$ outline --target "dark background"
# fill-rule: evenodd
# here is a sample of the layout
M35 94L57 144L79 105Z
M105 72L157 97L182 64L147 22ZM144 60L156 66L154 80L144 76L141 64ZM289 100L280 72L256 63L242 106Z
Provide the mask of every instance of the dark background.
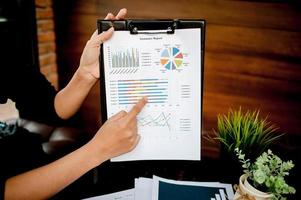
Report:
M5 21L0 21L0 35L1 69L9 67L13 67L12 63L18 61L19 65L25 67L33 67L38 69L39 65L38 57L37 36L36 22L35 13L35 0L0 0L0 18L5 19Z

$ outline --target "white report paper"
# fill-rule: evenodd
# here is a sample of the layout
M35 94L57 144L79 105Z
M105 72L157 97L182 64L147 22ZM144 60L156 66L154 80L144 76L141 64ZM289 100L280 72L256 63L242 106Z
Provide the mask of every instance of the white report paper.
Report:
M135 198L135 193L134 189L130 189L122 191L109 194L98 196L93 197L85 199L83 200L134 200Z
M108 118L122 110L129 111L138 100L144 96L148 96L148 103L137 117L138 128L138 132L141 136L140 142L134 150L130 152L112 159L112 161L151 160L200 160L201 142L201 102L202 98L201 89L201 72L201 29L176 29L174 34L132 34L128 31L115 31L111 39L103 43L104 61L105 81L107 112Z

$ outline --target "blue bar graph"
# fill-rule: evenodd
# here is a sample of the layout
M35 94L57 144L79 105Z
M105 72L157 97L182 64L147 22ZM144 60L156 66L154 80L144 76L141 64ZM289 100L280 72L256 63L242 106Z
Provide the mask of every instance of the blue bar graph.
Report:
M165 79L138 79L134 80L122 80L112 81L110 82L111 88L111 95L114 100L116 98L118 104L121 105L133 104L137 103L138 100L145 96L148 97L148 103L153 104L163 104L167 103L168 97L168 81Z

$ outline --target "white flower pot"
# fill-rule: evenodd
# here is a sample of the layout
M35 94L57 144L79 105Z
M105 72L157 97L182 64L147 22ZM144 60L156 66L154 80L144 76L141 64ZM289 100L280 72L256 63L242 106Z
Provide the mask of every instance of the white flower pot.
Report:
M247 180L247 174L245 174L241 176L239 180L239 187L235 194L234 199L234 200L245 199L266 200L271 199L272 195L264 192L262 192L258 190L251 185L249 183ZM244 196L245 196L245 198L241 198Z

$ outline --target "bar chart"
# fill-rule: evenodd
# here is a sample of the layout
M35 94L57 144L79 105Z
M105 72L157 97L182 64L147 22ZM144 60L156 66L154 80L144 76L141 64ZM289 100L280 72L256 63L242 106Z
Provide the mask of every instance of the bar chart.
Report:
M125 105L134 104L138 102L138 100L147 95L149 104L163 104L167 103L168 99L168 79L137 79L135 80L115 80L110 82L110 86L111 90L110 91L112 103L115 105Z
M124 51L118 51L112 52L112 60L111 65L112 63L112 68L121 67L139 67L139 53L138 49L131 48Z
M133 74L137 72L139 68L140 64L140 53L138 49L136 48L119 48L113 49L109 47L107 47L109 63L110 67L110 74Z

